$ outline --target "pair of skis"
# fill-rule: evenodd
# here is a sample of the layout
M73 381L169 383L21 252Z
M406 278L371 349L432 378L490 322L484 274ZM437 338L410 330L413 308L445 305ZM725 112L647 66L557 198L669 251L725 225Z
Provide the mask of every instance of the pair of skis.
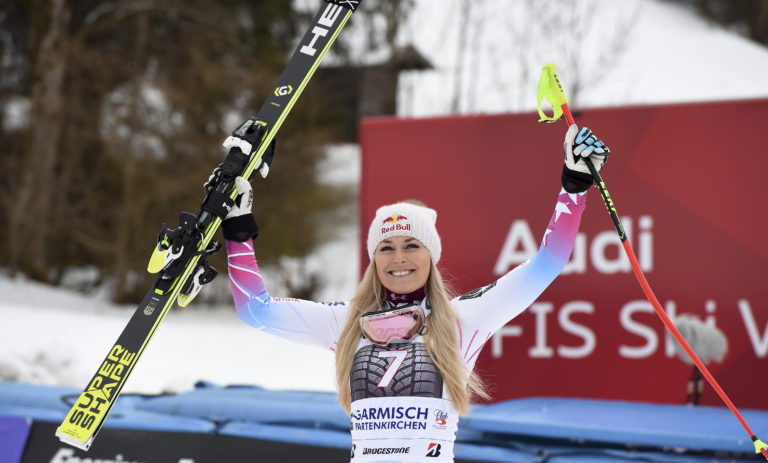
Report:
M158 276L106 357L57 430L55 435L63 442L84 450L88 450L102 426L127 380L152 337L174 303L185 306L193 299L203 285L211 281L217 273L207 262L207 256L219 250L221 246L213 237L237 194L233 187L235 177L240 176L250 179L257 170L265 177L271 161L270 148L277 132L325 55L357 7L360 0L325 0L278 80L275 87L256 116L243 124L232 134L252 142L251 152L245 153L238 148L231 148L222 166L221 173L209 187L198 214L183 212L179 219L179 228L171 230L164 223L147 270Z

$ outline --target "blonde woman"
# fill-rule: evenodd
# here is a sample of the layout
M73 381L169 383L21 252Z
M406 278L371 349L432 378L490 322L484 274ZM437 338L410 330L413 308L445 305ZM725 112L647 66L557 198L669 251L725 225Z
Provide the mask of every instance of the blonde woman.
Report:
M585 203L586 191L594 182L584 162L591 162L600 170L610 151L587 129L572 125L567 132L564 145L565 165L561 176L563 187L537 255L487 286L458 297L448 294L437 266L442 254L441 240L436 228L437 212L420 203L404 202L379 207L368 229L367 250L371 261L351 302L327 304L295 299L272 298L267 292L255 259L252 238L258 235L258 228L251 214L251 190L248 181L238 177L236 187L243 195L227 216L223 228L227 244L231 287L239 317L245 322L264 331L302 343L334 350L339 401L351 416L352 462L401 462L420 461L451 462L459 415L468 413L473 395L486 397L479 379L471 372L481 350L493 333L526 309L559 274L569 258Z

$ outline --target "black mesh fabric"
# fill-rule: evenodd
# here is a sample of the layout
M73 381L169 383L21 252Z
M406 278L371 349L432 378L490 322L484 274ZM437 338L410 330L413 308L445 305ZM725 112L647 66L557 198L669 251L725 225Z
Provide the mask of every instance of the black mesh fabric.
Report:
M352 401L368 398L377 397L410 396L442 398L443 386L443 379L441 373L429 356L423 343L395 343L385 347L371 345L361 348L355 355L352 367L350 382ZM392 358L378 358L378 352L388 350L408 350L407 355L390 382L386 387L380 386L380 382L393 362Z

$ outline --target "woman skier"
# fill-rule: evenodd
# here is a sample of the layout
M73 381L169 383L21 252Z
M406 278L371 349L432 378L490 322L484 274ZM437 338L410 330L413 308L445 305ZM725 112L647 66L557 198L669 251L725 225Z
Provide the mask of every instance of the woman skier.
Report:
M421 461L452 462L459 415L468 413L472 396L486 397L480 379L471 371L482 348L492 334L529 307L563 269L571 253L592 178L585 163L591 161L599 171L606 161L610 150L587 129L571 125L567 131L564 144L565 160L557 203L537 255L488 285L456 298L447 291L437 266L443 252L436 226L437 213L419 202L401 202L380 207L368 228L367 249L370 262L351 302L330 304L269 296L257 264L252 240L258 235L258 227L251 213L252 191L248 180L236 178L236 187L241 196L224 221L223 230L227 243L230 283L238 315L245 323L282 338L334 350L339 401L351 416L352 462L400 462ZM238 140L230 140L228 147L238 146Z

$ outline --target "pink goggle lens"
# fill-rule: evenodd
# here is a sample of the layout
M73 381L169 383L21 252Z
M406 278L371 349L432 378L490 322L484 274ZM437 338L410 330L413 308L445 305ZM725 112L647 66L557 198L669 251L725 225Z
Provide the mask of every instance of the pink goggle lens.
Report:
M410 306L405 308L393 309L383 312L369 312L360 318L360 324L363 332L367 339L373 343L384 347L394 340L409 341L418 335L421 331L424 325L424 314L421 306Z

